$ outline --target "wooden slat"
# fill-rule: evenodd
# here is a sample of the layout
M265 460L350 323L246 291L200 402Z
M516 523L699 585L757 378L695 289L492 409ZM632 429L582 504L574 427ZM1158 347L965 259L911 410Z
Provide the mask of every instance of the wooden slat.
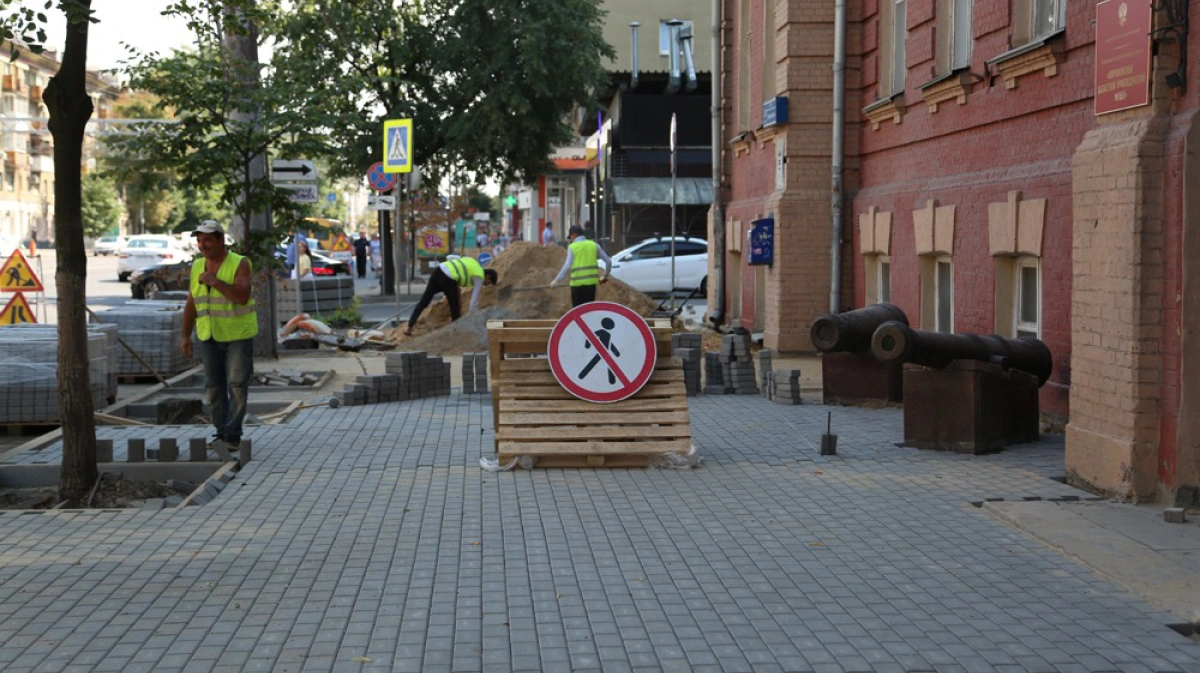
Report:
M644 455L612 455L590 456L539 456L536 467L543 468L585 468L592 467L615 468L644 468L648 466L648 457ZM499 458L502 464L511 461L515 455L500 454Z
M563 399L577 399L556 383L552 385L503 385L497 382L493 382L493 398L498 399L516 399L529 400L548 399L552 400ZM668 382L659 384L649 383L638 392L631 400L670 397L686 398L686 395L680 384ZM613 404L623 404L624 401ZM602 405L607 407L613 405Z
M513 455L577 455L632 454L687 453L691 446L691 439L679 439L667 441L628 442L551 442L539 443L499 441L499 453Z
M500 402L501 413L548 411L572 413L591 413L599 408L606 409L611 405L599 405L572 397L571 399L537 400L517 400L505 399ZM621 401L619 409L623 411L679 411L688 409L687 399L667 397L645 399L633 398Z
M646 425L655 424L664 425L689 423L688 412L626 412L616 408L612 413L594 412L586 414L562 413L502 413L500 425L569 425L586 426L619 424L630 425ZM601 409L605 408L597 405Z
M550 371L549 360L540 358L536 359L515 359L502 361L500 368L501 376L508 373ZM660 358L656 360L655 370L682 369L683 365L681 358Z
M690 438L690 425L674 425L658 427L585 427L549 426L527 427L516 427L502 426L496 433L497 440L517 442L535 442L585 440L622 440L633 441L641 438L652 439L663 439Z
M557 380L550 370L543 371L519 372L502 373L501 378L494 384L499 386L520 385L558 385ZM648 383L684 382L684 375L682 369L665 369L663 370L655 370L651 375Z

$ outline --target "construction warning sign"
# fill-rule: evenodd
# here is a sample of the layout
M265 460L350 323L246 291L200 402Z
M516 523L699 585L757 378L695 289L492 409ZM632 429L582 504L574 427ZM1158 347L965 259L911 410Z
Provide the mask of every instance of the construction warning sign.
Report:
M0 326L21 324L28 323L36 323L34 313L27 302L23 293L18 292L13 296L0 314Z
M351 245L345 233L338 233L334 239L330 247L331 251L336 252L346 252L351 250Z
M0 291L9 292L42 292L44 288L24 256L19 249L15 249L11 255L0 269Z

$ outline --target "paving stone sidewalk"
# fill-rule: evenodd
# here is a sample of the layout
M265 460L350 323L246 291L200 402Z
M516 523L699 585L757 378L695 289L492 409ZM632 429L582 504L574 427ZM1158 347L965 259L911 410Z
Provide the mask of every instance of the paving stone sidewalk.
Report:
M899 448L900 411L776 405L754 396L692 397L693 430L704 463L696 469L482 471L478 460L492 451L491 409L486 397L456 396L400 403L305 411L286 425L253 428L255 459L211 504L181 510L0 513L0 669L6 673L115 671L160 673L485 671L912 672L1200 672L1200 646L1165 627L1175 619L970 504L990 499L1089 498L1053 479L1063 472L1063 445L1054 439L981 458ZM816 448L830 410L840 455L820 458ZM107 427L100 431L120 448L138 429ZM56 457L53 445L20 463Z

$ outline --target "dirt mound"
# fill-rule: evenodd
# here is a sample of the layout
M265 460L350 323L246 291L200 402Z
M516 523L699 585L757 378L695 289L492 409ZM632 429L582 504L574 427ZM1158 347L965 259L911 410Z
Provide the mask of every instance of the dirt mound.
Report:
M489 316L470 320L469 305L471 293L469 289L462 292L460 299L465 314L451 330L445 329L451 324L449 306L444 298L436 299L424 312L414 329L414 337L403 336L402 328L395 328L387 334L388 339L406 349L416 349L441 354L452 354L486 350L486 319L558 319L571 307L569 286L547 288L566 261L566 250L556 246L543 246L527 242L515 242L489 265L498 272L499 282L496 286L484 288L480 298L480 314ZM658 303L619 280L611 279L600 286L597 299L625 305L644 316L649 316ZM503 309L490 314L488 309Z

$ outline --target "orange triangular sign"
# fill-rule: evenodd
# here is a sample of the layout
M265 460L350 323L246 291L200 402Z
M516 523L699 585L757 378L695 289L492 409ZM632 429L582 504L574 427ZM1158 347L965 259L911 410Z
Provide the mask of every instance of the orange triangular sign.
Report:
M18 292L12 298L0 314L0 326L21 324L26 323L37 323L33 312L22 293Z
M13 253L0 268L0 291L9 292L42 292L44 288L24 256L19 249L14 249ZM4 324L14 324L10 322Z
M334 241L332 245L332 251L342 252L349 251L351 247L349 241L344 233L339 233Z

